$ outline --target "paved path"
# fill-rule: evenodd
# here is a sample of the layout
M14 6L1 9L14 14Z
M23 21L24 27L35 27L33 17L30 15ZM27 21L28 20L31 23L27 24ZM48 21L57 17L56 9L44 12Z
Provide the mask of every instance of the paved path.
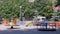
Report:
M22 30L33 29L37 29L37 26L27 26L29 27L23 26L13 26L15 29L12 30ZM10 26L8 26L0 25L0 30L10 30L8 29L12 27ZM40 28L39 25L38 28Z
M31 26L27 27L23 26L15 26L13 27L18 29L7 29L11 27L10 26L6 26L0 25L0 29L3 29L1 30L0 30L0 34L60 34L60 29L57 29L57 31L39 31L37 30L37 26Z

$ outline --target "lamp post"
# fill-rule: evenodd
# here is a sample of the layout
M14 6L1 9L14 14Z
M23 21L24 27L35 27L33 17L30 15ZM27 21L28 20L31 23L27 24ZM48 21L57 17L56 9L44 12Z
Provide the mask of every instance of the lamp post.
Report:
M20 21L22 21L22 11L21 10L22 6L20 6L20 15L19 13L20 17Z
M36 0L29 0L30 3L31 1L31 3L35 1Z

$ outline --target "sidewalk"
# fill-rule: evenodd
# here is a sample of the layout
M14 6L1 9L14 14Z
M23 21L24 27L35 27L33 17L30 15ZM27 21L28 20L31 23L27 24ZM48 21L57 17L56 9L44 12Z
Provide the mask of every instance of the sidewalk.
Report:
M5 26L1 24L0 25L0 30L25 30L32 29L43 28L40 26L29 26L27 27L23 25L18 26L14 26L13 25L14 29L11 29L11 26ZM53 28L51 27L47 26L48 29L49 28ZM57 28L57 26L56 29L59 29L60 27ZM45 28L46 28L46 27L42 27ZM54 28L55 28L54 26L53 29Z
M28 27L20 25L21 26L14 26L12 27L16 28L11 30L23 30L32 29L36 29L41 27L37 26L39 27L35 26L28 26ZM6 26L0 24L0 30L10 30L8 29L12 26Z

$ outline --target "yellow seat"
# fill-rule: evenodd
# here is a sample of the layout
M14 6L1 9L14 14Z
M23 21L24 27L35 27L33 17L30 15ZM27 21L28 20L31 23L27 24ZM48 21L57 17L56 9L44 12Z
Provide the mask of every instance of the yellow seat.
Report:
M33 22L29 21L26 21L25 24L27 26L28 26Z
M12 22L10 22L10 24L11 26L16 25Z

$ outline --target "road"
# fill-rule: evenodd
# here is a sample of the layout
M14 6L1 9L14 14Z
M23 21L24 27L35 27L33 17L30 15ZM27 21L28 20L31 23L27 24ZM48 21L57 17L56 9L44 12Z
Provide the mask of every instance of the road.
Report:
M1 27L6 30L0 30L0 34L59 34L60 33L60 29L58 29L56 31L39 31L37 29L36 26L34 27L33 26L29 28L29 27L27 27L26 28L21 26L21 27L19 26L19 29L18 29L18 26L17 29L9 29L8 28L6 29L6 27L9 27L10 28L10 26L3 26L1 25L0 27ZM16 26L15 26L16 27ZM4 27L4 28L3 27ZM32 27L33 27L33 28ZM35 29L34 28L35 28Z
M0 34L59 34L60 30L56 31L39 31L35 29L36 30L29 30L25 31L17 30L8 30L0 31Z

